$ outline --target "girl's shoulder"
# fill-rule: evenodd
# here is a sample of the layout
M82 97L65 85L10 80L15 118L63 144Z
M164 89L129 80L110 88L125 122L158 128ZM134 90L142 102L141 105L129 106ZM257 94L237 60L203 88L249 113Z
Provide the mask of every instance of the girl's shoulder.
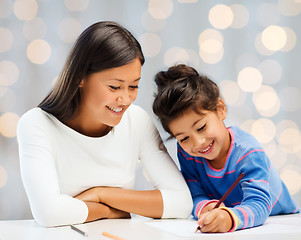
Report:
M232 140L236 146L239 146L243 148L250 149L258 149L258 148L262 149L262 147L258 140L252 135L249 133L236 126L231 126L230 128L229 126L229 131L233 139Z

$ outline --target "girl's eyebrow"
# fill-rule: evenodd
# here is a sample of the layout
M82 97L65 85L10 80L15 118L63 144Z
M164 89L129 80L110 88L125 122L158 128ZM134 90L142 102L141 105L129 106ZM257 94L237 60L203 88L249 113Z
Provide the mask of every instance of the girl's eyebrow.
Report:
M198 122L202 120L203 119L199 119L195 121L192 125L193 128ZM185 134L181 132L179 133L174 134L175 138L176 137L180 135Z

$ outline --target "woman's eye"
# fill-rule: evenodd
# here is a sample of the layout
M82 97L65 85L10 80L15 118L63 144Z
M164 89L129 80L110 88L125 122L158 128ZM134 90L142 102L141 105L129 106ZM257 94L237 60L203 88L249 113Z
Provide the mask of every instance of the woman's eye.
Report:
M201 131L205 129L206 125L205 123L203 126L197 129L197 131Z
M186 137L180 140L181 143L185 142L188 138L189 137Z
M109 86L111 89L116 90L120 89L120 87L113 86Z
M132 85L128 87L132 88L130 89L138 89L138 85Z

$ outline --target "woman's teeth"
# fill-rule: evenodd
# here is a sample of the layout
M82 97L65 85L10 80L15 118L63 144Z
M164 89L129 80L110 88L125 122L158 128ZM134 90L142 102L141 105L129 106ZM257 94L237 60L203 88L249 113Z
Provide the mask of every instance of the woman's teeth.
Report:
M123 109L124 108L115 108L108 106L107 106L109 109L117 113L121 112Z

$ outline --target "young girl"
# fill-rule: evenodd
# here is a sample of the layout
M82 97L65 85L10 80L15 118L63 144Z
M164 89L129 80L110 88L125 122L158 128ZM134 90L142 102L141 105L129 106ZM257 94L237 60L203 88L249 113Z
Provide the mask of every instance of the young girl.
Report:
M193 211L193 216L197 219L202 232L225 232L248 228L263 224L269 215L293 213L299 212L298 208L276 170L272 165L268 157L256 139L249 134L234 126L227 128L224 123L227 113L226 107L220 96L219 90L216 84L206 77L199 75L196 70L185 65L177 65L157 74L155 79L158 89L153 105L153 111L159 118L164 128L171 136L176 138L178 143L178 157L182 173L190 189L194 204ZM245 175L219 208L214 208L217 202L243 171Z
M55 226L82 223L104 218L128 218L132 213L155 218L181 218L189 216L192 208L192 200L187 186L177 167L164 148L160 136L149 115L141 108L132 104L136 98L141 75L141 67L144 62L144 57L139 43L129 31L115 22L104 21L93 24L80 35L71 51L61 75L50 93L37 107L30 110L21 117L18 126L18 135L21 175L35 221L45 226ZM154 190L134 190L135 174L139 159L154 187Z

